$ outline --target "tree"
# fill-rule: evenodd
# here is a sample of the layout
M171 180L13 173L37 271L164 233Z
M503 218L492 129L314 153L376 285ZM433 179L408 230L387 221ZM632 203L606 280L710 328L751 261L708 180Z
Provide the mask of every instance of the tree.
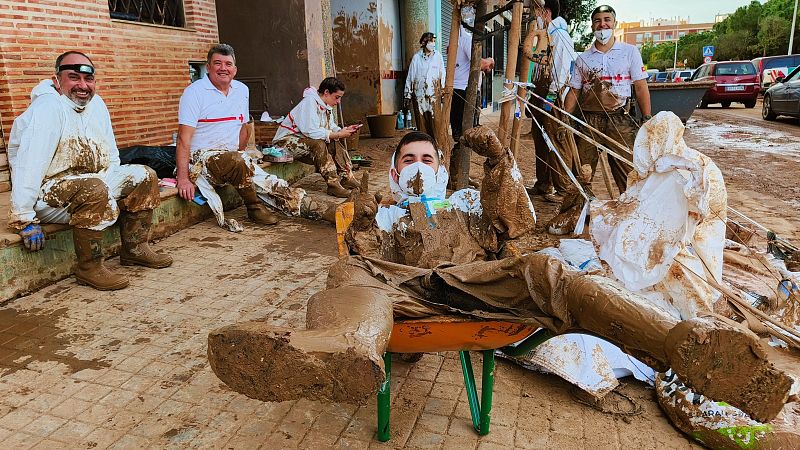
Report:
M570 35L574 36L579 35L584 33L590 20L590 15L596 6L596 0L562 0L560 3L560 15L568 23Z
M753 55L752 49L757 41L754 35L749 30L743 29L726 33L718 37L716 53L719 60L737 60L752 59Z
M757 47L757 54L762 55L773 55L786 52L788 44L791 25L791 22L782 17L773 15L762 18L760 29L757 35L758 44Z

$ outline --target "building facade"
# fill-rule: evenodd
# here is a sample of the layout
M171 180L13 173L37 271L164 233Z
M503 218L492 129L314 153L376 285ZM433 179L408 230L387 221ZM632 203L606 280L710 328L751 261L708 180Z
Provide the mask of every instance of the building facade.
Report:
M183 90L191 81L190 68L203 65L209 46L219 40L214 0L79 0L68 2L57 0L12 0L0 3L0 114L4 136L8 137L14 118L29 106L31 89L40 81L53 75L55 57L66 50L79 50L89 55L97 68L97 91L108 105L119 146L138 144L168 144L177 130L177 111L179 98ZM0 151L0 192L10 190L8 165L5 150ZM160 6L149 11L136 8L141 2Z
M615 30L615 37L619 40L635 46L640 47L646 42L650 42L656 45L665 42L674 42L686 35L691 34L709 31L713 28L714 23L689 23L688 19L675 18L673 19L653 19L649 21L629 22L621 22Z

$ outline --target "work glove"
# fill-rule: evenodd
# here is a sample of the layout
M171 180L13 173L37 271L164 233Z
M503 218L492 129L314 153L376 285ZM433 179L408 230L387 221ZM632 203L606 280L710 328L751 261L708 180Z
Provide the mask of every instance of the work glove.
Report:
M496 159L502 157L506 152L499 139L489 127L485 126L478 126L465 131L461 139L463 145L470 147L478 154L487 158Z
M354 213L351 227L355 230L361 231L370 229L377 213L380 196L368 193L368 172L365 172L361 179L361 188L352 190L348 201L353 202L354 206Z
M25 248L31 251L36 251L40 250L44 247L45 237L40 225L36 224L29 224L18 234L22 237Z

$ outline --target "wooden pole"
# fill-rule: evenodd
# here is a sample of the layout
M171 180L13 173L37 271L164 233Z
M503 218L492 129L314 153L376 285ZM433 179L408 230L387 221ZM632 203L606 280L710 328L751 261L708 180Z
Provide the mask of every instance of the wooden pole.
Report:
M463 133L473 127L476 118L480 116L480 111L475 107L478 98L483 41L473 34L472 40L470 73L467 87L462 124ZM449 187L454 190L462 189L468 187L471 152L471 148L464 146L459 146L454 149L449 170L451 175ZM478 1L475 6L477 19L483 17L487 11L486 1ZM485 21L476 21L474 28L479 32L483 32L485 28Z
M453 0L453 9L451 21L450 37L447 54L448 58L446 72L446 78L444 91L442 97L442 104L441 113L434 118L436 131L435 136L437 143L444 154L443 163L448 168L452 149L452 140L448 132L454 81L455 68L458 48L458 41L461 18L461 11L462 1L458 0Z
M523 59L520 71L520 81L525 82L528 80L530 73L530 68L532 60L532 52L533 42L537 35L532 22L531 21L523 44L523 55L527 57ZM521 118L514 117L512 131L511 150L514 155L517 153L519 145L519 140L521 125ZM517 92L520 97L527 98L527 89L523 87L519 87Z
M516 69L520 44L523 7L522 1L515 1L512 10L512 19L508 42L508 53L506 57L506 63L505 80L515 80ZM502 104L498 136L501 142L505 147L509 146L511 136L510 131L515 109L516 101L509 101ZM504 84L505 88L509 89L513 88L513 84Z

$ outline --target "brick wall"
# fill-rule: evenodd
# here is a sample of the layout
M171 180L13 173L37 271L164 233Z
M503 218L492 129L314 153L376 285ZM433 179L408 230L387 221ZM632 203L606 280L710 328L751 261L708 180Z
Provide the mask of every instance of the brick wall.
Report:
M177 131L177 112L179 97L189 81L188 61L203 61L210 45L218 40L215 0L184 0L186 29L150 26L133 22L111 20L107 0L13 0L0 2L0 121L7 140L14 118L28 107L30 90L41 80L52 76L55 57L66 50L81 50L91 57L97 69L97 90L109 107L118 145L170 143L172 134ZM4 146L0 144L0 193L9 189L7 161Z

